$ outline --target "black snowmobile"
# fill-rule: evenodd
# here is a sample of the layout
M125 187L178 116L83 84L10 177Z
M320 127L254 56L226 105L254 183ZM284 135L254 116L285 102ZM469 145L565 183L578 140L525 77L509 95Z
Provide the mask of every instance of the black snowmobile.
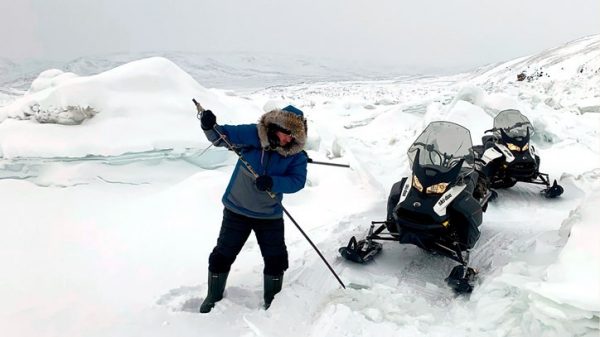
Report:
M489 185L493 188L510 188L518 182L523 182L543 185L547 187L540 192L547 198L554 198L560 196L564 190L562 186L558 185L556 179L551 185L548 174L539 172L540 158L536 153L534 147L530 142L530 137L534 130L529 120L516 109L502 110L494 119L493 128L485 132L489 133L482 137L482 145L473 147L477 156L485 166L483 170L489 181Z
M432 253L445 256L459 263L445 280L457 293L467 293L472 291L476 274L476 270L468 266L470 249L474 246L480 235L478 228L482 221L482 214L491 195L486 185L480 183L478 168L472 148L470 132L462 126L451 122L432 122L427 127L410 147L408 153L412 168L412 176L404 178L393 185L388 200L386 221L373 221L365 239L358 241L353 236L347 245L338 250L345 259L360 263L368 262L383 249L380 241L396 241L402 244L412 244ZM375 224L380 226L375 230Z

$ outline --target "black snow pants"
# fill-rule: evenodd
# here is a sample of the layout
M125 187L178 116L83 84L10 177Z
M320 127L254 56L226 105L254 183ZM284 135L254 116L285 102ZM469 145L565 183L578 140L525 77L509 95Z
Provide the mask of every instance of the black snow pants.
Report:
M284 240L284 225L283 218L273 219L259 219L247 217L233 212L225 208L223 214L223 220L217 244L210 255L209 260L209 271L216 273L224 273L229 271L231 266L247 240L252 230L254 230L264 261L264 274L273 276L280 275L288 268L288 255Z

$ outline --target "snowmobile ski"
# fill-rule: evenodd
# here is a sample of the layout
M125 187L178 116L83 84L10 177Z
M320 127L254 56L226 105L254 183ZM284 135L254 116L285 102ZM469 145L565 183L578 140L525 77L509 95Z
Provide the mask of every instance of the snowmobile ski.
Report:
M472 292L474 285L478 272L474 269L470 267L463 265L456 265L452 270L449 276L445 280L450 287L458 294L467 294Z
M349 241L348 246L339 248L340 254L345 258L351 261L358 263L364 263L368 262L374 258L374 256L380 253L382 249L382 244L371 240L363 240L357 241L354 235Z
M541 191L547 199L548 198L555 198L561 195L564 191L563 187L557 184L556 178L552 185L545 189Z

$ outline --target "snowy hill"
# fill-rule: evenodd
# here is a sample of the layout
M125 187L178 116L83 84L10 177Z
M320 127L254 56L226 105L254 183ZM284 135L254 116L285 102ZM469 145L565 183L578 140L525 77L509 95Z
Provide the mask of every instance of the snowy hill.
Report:
M566 108L576 113L600 112L600 96L597 89L600 85L600 35L592 35L540 53L532 56L521 58L492 67L480 70L473 74L473 81L487 90L494 92L502 92L511 87L518 88L523 92L519 93L536 105L541 102L555 109ZM525 78L518 82L519 73Z
M0 92L7 92L18 90L26 90L34 79L39 75L39 73L47 69L60 67L61 62L35 60L37 61L29 61L17 62L2 58L0 58Z
M134 54L112 54L100 56L87 56L64 62L48 62L44 65L43 61L22 63L0 60L0 88L13 88L25 90L41 71L50 68L55 68L85 76L96 74L139 59L154 57L164 57L175 63L204 86L230 89L247 88L257 88L268 86L286 85L307 82L389 78L409 74L419 73L428 70L404 65L379 65L333 59L271 54L247 53L202 53L168 52L149 52Z
M186 148L202 145L197 136L197 131L188 127L197 123L191 102L192 97L196 97L204 102L221 110L225 109L215 94L209 92L173 63L163 58L150 58L126 64L97 75L83 77L57 70L44 71L32 84L28 93L0 110L0 121L10 118L0 126L3 130L0 134L1 151L4 157L80 157L88 155L118 155L128 152L143 152L157 149ZM65 128L63 124L79 124L87 118L92 118L78 128ZM94 111L90 116L79 116L87 107ZM31 118L38 123L24 123L19 121ZM181 130L175 134L171 133L173 129ZM90 138L90 132L97 136Z
M3 215L0 230L0 260L4 262L0 291L0 325L5 336L390 336L595 336L600 331L600 230L596 212L600 196L600 115L595 108L579 109L600 96L593 67L597 67L598 37L593 37L476 73L442 77L404 77L393 80L331 81L271 87L258 90L206 89L207 84L188 74L180 63L157 56L123 64L100 73L86 74L85 64L59 70L48 69L34 79L26 92L0 108L0 203ZM471 297L456 297L443 281L454 263L416 248L391 242L384 244L383 253L368 265L356 265L342 259L337 251L353 235L364 237L371 220L383 220L390 185L410 173L405 150L430 121L447 119L467 126L476 145L499 109L517 108L530 118L536 131L532 139L542 159L541 168L566 188L560 199L548 200L539 195L540 187L521 184L501 192L484 215L481 236L472 253L472 264L480 269L480 278ZM316 160L351 164L351 170L311 164L306 189L284 197L284 204L330 262L349 288L343 291L302 236L286 218L286 242L290 257L290 269L285 273L283 289L267 312L261 309L263 264L256 241L252 236L233 265L225 297L208 316L196 313L207 289L207 260L218 235L222 208L220 199L237 158L223 149L210 147L199 127L191 100L192 96L216 113L219 123L250 123L257 120L265 106L293 103L305 111L309 124L308 154ZM549 76L515 81L526 64L532 69L542 65ZM233 77L243 76L259 66L233 68ZM82 117L68 106L91 107L94 112ZM261 74L277 73L259 60ZM88 66L97 70L101 60Z

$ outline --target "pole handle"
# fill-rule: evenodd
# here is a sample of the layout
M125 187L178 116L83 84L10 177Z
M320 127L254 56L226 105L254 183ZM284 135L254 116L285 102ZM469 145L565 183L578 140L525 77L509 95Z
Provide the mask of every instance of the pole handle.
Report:
M198 112L201 113L205 111L205 110L201 105L200 103L195 100L195 98L192 99L192 100L196 107Z
M200 121L201 118L201 114L206 110L200 105L200 103L195 100L195 98L191 99L196 107L197 111L197 117Z

